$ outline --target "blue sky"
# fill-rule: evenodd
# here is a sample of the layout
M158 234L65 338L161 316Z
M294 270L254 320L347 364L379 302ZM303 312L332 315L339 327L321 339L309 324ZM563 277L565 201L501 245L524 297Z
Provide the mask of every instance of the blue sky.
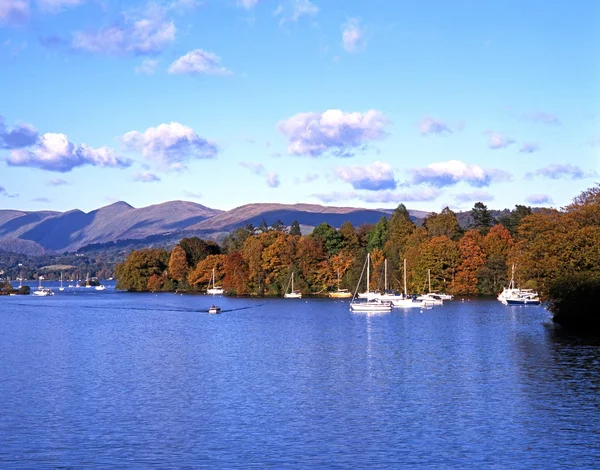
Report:
M189 200L224 211L250 202L313 203L341 206L394 207L401 203L412 209L440 211L446 205L455 210L468 210L479 200L491 208L513 208L515 204L561 207L600 180L600 2L476 1L231 0L124 2L105 0L0 0L0 209L89 211L122 199L137 207L173 200Z

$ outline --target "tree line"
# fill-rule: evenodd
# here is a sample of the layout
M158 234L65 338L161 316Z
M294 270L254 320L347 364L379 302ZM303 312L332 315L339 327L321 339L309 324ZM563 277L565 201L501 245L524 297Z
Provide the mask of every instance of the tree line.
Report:
M482 202L476 203L471 212L471 225L466 229L461 228L455 213L447 207L439 213L429 213L420 227L412 221L404 205L400 204L388 218L382 217L377 224L355 227L347 221L338 230L326 223L319 224L310 235L302 235L298 223L294 222L289 228L278 222L270 226L264 223L259 227L248 226L234 230L220 244L195 238L184 238L170 251L163 249L145 249L134 251L116 268L117 288L133 291L206 291L214 267L217 282L231 295L283 295L293 271L296 287L305 294L323 294L338 287L353 290L356 286L368 252L371 256L370 290L384 288L383 267L387 259L389 289L403 291L403 260L406 260L408 293L428 291L428 273L431 279L431 290L461 295L495 295L507 285L513 272L517 287L537 289L559 320L562 312L593 312L592 292L597 299L600 283L600 185L582 192L569 206L562 209L544 209L533 211L529 207L518 205L508 214L495 220Z
M403 291L403 260L406 259L408 292L415 293L429 290L429 276L432 290L466 295L495 294L507 284L517 231L523 219L531 214L531 208L519 206L498 221L494 219L484 204L476 203L471 213L472 225L466 230L462 229L455 213L448 208L427 215L422 226L417 226L411 219L405 206L401 203L388 218L382 217L377 224L355 227L347 221L338 230L325 222L317 226L311 234L303 236L296 221L288 228L278 221L270 226L264 222L258 227L248 226L234 230L219 244L194 237L181 240L172 250L152 248L133 251L116 269L117 288L133 291L206 291L214 267L217 281L231 295L283 295L293 271L295 278L295 287L304 293L318 295L338 287L352 290L356 287L367 253L371 255L371 290L384 289L384 261L388 266L388 289Z

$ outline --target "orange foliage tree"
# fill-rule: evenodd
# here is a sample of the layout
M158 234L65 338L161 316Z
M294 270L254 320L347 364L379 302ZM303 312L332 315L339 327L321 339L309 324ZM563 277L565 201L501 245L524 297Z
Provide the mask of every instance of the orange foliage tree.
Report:
M468 230L458 243L458 247L460 252L460 263L457 269L453 287L453 294L476 295L479 293L478 287L479 271L486 265L486 259L484 249L482 248L483 242L483 238L478 230Z

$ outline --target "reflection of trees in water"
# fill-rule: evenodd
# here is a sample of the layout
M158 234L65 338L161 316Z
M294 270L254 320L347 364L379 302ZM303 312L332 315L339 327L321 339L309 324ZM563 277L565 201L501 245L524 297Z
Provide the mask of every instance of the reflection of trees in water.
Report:
M587 393L593 392L597 397L598 406L600 406L600 372L600 336L589 336L575 335L557 327L549 330L548 334L552 348L553 356L557 378L567 383L576 391Z

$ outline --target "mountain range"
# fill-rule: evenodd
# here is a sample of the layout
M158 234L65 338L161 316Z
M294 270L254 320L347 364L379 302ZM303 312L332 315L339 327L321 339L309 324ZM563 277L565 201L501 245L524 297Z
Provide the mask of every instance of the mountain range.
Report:
M279 220L288 226L297 221L305 233L324 221L338 229L347 220L356 227L362 224L374 224L383 216L389 216L394 209L372 209L326 206L307 204L249 204L226 211L209 208L199 204L185 201L172 201L140 208L135 208L121 201L86 213L78 209L65 212L49 211L36 211L0 210L0 250L36 255L51 252L73 252L90 245L97 245L128 240L163 239L176 240L189 236L216 239L237 228L252 224L256 227L264 222L269 226ZM428 212L420 211L408 211L415 220L425 217Z

